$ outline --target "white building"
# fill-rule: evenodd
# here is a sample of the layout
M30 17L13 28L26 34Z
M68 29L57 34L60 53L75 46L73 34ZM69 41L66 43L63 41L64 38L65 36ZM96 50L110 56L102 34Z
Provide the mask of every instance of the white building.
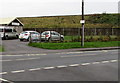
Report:
M17 29L15 30L19 33L23 31L23 26L24 26L22 22L20 22L20 20L16 18L0 18L0 26L4 26L9 27L7 26Z

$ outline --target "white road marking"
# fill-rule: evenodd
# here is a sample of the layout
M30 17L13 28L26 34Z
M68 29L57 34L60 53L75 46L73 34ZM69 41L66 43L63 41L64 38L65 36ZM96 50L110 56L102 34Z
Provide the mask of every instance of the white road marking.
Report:
M109 61L103 61L100 63L109 63Z
M11 61L13 60L0 60L0 62L6 62Z
M0 55L1 56L36 56L41 55L39 56L46 55L48 54L24 54L22 55Z
M4 62L13 61L20 61L29 60L40 59L40 57L36 58L25 58L21 59L9 60L0 60L0 62Z
M80 65L84 65L82 66L87 65L92 64L90 63L83 63Z
M102 51L84 51L86 53L88 53L95 52L93 53L100 52Z
M102 50L102 52L109 52L106 50Z
M77 64L73 64L66 66L68 65L63 65L54 67L50 66L52 67L43 67L39 68L29 69L29 71L32 71L44 69L47 70L48 69L61 68L70 67L71 65L71 67L83 65L83 66L87 65L94 64L106 63L113 62L117 62L119 60L112 60L106 61L108 60L104 61L96 62L87 63ZM14 71L11 71L11 73L18 73L25 72L25 70L18 70ZM0 75L8 74L8 72L1 72Z
M54 67L45 67L42 69L52 69L56 67Z
M92 62L92 64L99 64L101 62Z
M119 60L110 60L110 62L117 62Z
M11 83L15 83L2 78L0 78L1 81L9 83L7 82Z
M48 54L25 54L28 56L37 56L46 55Z
M71 57L82 56L93 55L97 55L95 54L84 54L80 55L71 55L59 56L62 58L67 57Z
M84 56L82 55L68 55L64 56L59 56L62 58L67 57L71 57L80 56Z
M57 54L75 54L84 53L82 52L63 52L59 53L54 53Z
M40 57L36 58L30 58L18 59L14 59L17 61L28 60L40 59Z
M60 65L62 66L57 66L57 68L64 68L68 66L65 65Z
M33 69L29 69L29 71L34 71L42 69L40 68L35 68Z
M15 71L11 71L11 73L18 73L25 72L25 70L19 70Z
M1 56L24 56L22 55L0 55Z
M7 72L1 72L0 75L7 74Z
M81 65L79 64L71 64L73 65L68 65L72 67L73 67Z

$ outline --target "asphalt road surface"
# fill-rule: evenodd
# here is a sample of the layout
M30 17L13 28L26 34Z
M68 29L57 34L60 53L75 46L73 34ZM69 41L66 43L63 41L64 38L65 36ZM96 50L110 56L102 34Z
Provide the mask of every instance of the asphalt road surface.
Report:
M43 49L32 47L27 46L27 44L30 42L21 42L17 39L13 39L15 40L3 40L2 43L3 47L4 45L5 50L6 51L2 53L3 55L6 54L12 54L10 55L17 54L28 54L41 53L48 53L61 52L65 52L73 50L73 51L78 49L73 49L59 50L51 50Z
M67 52L65 51L61 52L62 50L54 52L53 51L55 50L49 50L34 48L26 46L27 42L18 42L18 40L5 40L5 43L4 41L3 45L9 45L11 42L11 46L14 46L12 47L6 47L6 51L8 51L3 55L1 55L1 59L2 58L0 61L2 66L2 70L0 72L1 77L0 78L1 81L5 81L12 82L16 83L21 81L62 81L118 81L118 61L119 63L118 56L118 50L109 50L91 51L77 51ZM20 47L14 51L16 52L13 51L17 45L17 47ZM30 50L33 50L33 52L30 52ZM26 52L24 51L29 50ZM34 51L35 49L35 53Z

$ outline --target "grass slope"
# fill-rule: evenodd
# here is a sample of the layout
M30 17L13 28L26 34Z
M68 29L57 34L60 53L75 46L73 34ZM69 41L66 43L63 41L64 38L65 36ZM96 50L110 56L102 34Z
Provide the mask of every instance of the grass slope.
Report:
M17 18L24 24L24 28L76 28L81 27L80 20L81 20L81 16L77 15L72 15L70 16L57 16L41 17L23 17ZM85 26L87 28L109 28L107 27L112 28L116 28L116 27L118 28L119 21L118 21L119 19L118 18L120 15L120 14L95 14L91 15L86 15L85 18L86 21Z

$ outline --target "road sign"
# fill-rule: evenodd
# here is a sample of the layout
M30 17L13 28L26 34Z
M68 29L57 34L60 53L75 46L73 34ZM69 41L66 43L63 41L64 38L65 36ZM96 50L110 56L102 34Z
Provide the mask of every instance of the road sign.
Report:
M81 24L85 23L85 20L80 20L80 22Z

